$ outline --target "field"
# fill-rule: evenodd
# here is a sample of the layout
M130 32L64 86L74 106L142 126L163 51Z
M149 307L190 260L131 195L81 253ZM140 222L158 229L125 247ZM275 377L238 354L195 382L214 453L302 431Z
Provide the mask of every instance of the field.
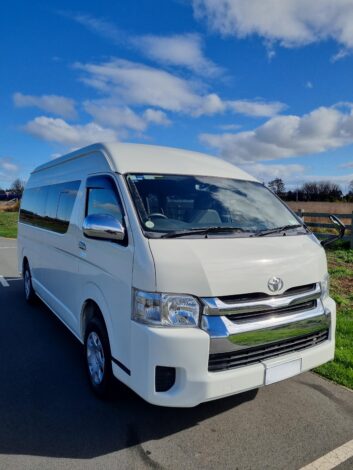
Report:
M17 237L17 224L18 216L19 202L15 200L11 201L0 201L0 236L4 237L15 238Z
M15 238L17 237L17 230L18 212L0 212L0 236L4 237Z
M336 347L335 360L320 367L315 371L323 376L352 389L353 389L353 250L336 248L327 251L331 281L331 295L337 303L337 316Z
M329 222L328 218L318 217L313 218L311 217L305 217L305 212L321 213L338 214L352 214L353 210L353 203L333 202L300 202L287 201L286 203L290 208L296 212L300 210L304 211L304 222L330 223ZM351 219L343 218L341 217L342 222L347 225L351 225ZM313 231L318 231L325 232L325 230L315 230Z
M285 203L290 206L293 210L298 211L296 210L302 209L308 212L325 212L333 214L344 213L353 213L353 203L337 202L303 202L299 201L299 202L290 201Z

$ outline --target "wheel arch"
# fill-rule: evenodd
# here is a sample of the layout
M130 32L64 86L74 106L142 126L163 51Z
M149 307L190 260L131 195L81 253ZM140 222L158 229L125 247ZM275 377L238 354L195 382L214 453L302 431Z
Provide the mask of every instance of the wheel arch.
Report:
M84 289L80 304L81 304L81 309L79 323L79 333L81 341L84 341L85 332L89 319L97 315L104 323L107 331L112 354L114 354L113 327L109 308L100 289L94 283L88 283Z

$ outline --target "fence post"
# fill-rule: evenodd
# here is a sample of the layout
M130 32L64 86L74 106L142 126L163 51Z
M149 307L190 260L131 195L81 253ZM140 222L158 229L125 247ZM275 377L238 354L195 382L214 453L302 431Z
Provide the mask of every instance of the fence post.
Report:
M304 209L299 209L298 213L299 217L303 220L304 223Z
M350 242L350 248L353 249L353 212L352 210L351 223L351 227Z

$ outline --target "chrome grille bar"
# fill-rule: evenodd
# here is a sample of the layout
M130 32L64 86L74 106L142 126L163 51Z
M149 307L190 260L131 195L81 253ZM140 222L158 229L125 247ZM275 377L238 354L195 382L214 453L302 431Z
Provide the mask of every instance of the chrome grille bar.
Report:
M313 288L307 291L291 295L287 295L285 294L252 301L229 303L223 302L220 298L214 297L205 297L201 299L204 306L203 315L232 315L265 311L274 310L300 304L309 301L319 299L321 294L321 288L319 283L316 283Z

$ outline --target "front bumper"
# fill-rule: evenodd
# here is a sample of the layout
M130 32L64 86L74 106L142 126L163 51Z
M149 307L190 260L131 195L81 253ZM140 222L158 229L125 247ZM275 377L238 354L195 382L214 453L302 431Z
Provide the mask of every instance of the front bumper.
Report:
M152 328L132 321L131 328L131 375L123 381L147 401L157 405L179 407L191 407L203 402L227 396L263 386L265 382L265 375L266 367L275 364L296 359L301 359L301 372L307 371L333 359L334 355L335 342L334 338L336 314L335 302L331 299L327 299L324 306L331 311L331 326L328 340L319 345L300 351L289 353L254 364L220 372L208 372L208 366L210 347L210 338L208 334L200 329ZM176 383L168 392L155 392L155 370L156 366L176 367ZM114 374L121 378L121 372L113 365Z

